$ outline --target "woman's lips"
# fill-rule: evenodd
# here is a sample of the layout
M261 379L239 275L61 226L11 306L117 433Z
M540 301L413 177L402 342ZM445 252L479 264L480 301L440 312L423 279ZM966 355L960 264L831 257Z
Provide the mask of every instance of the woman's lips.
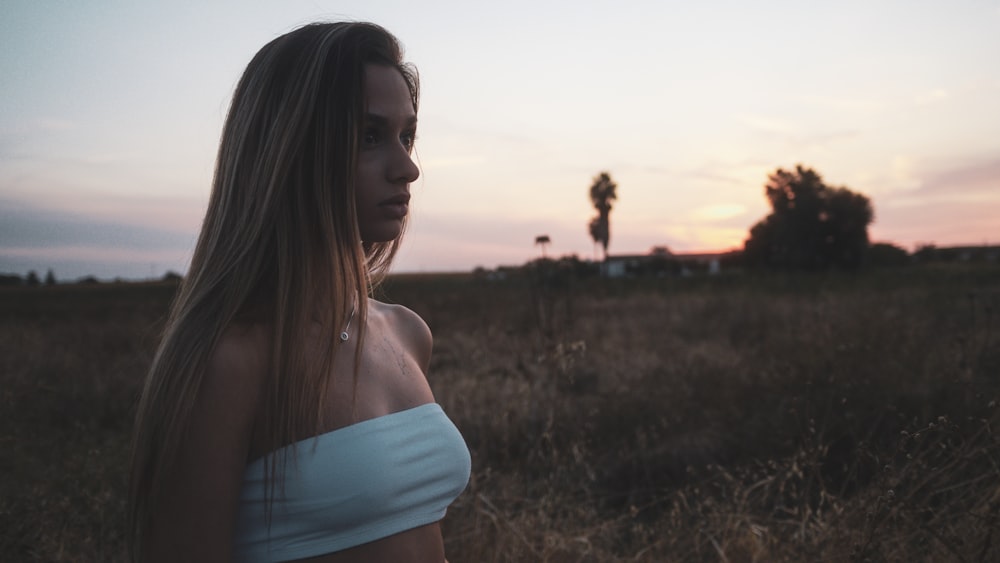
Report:
M408 205L404 203L387 203L380 206L391 218L402 218L406 216L408 212Z
M408 194L404 194L386 200L380 203L379 207L386 211L386 212L390 217L400 219L406 216L408 212L408 204L410 197Z

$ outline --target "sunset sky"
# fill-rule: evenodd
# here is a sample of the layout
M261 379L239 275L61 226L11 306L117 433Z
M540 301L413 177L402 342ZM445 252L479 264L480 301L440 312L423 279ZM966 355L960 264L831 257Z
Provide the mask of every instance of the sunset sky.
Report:
M218 136L234 85L251 56L268 40L309 21L354 19L378 22L398 36L422 77L422 100L417 148L423 176L413 186L412 223L395 271L452 271L524 262L538 255L535 235L551 236L550 255L594 256L586 224L594 213L587 194L593 176L606 169L618 184L619 200L611 214L611 253L644 253L657 244L681 253L741 247L750 226L769 212L762 190L769 172L801 163L818 171L830 185L844 186L872 197L876 216L871 239L904 245L1000 244L1000 0L795 2L774 0L682 2L575 2L177 1L5 0L0 18L0 274L52 269L60 280L84 276L140 278L185 270L208 196Z

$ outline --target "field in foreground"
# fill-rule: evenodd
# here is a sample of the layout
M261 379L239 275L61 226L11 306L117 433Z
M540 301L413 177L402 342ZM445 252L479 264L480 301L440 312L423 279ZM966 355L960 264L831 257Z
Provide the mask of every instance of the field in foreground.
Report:
M550 278L540 271L524 279L495 282L459 277L416 277L395 279L384 288L385 299L406 304L424 316L436 334L430 379L436 395L464 435L473 454L473 480L445 519L446 545L452 563L499 561L1000 561L1000 410L1000 270L980 269L903 270L855 276L732 277L608 282ZM113 561L121 559L127 446L136 395L154 349L174 286L133 284L0 290L0 561Z

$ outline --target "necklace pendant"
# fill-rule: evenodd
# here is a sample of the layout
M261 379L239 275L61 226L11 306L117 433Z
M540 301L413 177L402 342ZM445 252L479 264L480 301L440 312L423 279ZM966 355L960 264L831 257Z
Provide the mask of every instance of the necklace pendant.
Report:
M356 311L356 307L352 307L351 312L343 331L340 334L340 340L343 342L347 342L349 338L348 330L353 319Z

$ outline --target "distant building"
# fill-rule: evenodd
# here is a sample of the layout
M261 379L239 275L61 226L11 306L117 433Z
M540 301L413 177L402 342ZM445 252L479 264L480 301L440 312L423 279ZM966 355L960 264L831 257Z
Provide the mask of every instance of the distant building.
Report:
M654 261L655 255L609 255L604 262L603 270L606 277L613 278L617 278L624 277L628 275L636 275L649 267Z
M918 248L912 255L914 260L918 262L986 262L995 263L1000 262L1000 246L994 245L968 246L937 247L933 245L925 245Z
M707 274L712 275L722 272L723 268L732 268L734 263L738 262L741 251L736 250L720 252L674 253L664 246L654 246L648 254L618 255L609 255L604 263L604 276L611 278L642 276L654 276Z

